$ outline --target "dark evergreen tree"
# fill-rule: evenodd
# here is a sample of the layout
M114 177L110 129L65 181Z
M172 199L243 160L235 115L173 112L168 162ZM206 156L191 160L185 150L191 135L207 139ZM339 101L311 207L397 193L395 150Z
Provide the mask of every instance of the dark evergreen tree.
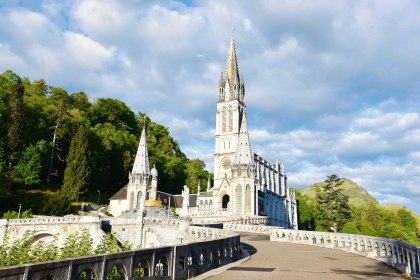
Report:
M321 225L327 230L331 229L335 231L341 230L346 223L351 219L351 210L348 197L343 193L340 187L344 181L336 175L334 174L327 177L326 184L322 187L322 191L317 193L317 199L318 207L321 218Z
M12 76L13 82L11 86L11 94L9 100L9 121L7 137L8 137L9 161L14 165L19 161L21 152L22 152L24 145L24 113L23 115L24 107L24 87L20 77L15 74Z
M67 197L70 202L78 200L80 194L85 192L89 184L90 179L91 171L88 158L89 152L88 135L88 131L86 127L82 125L80 125L70 144L69 153L66 160L67 165L64 174L64 180L63 185L61 189L62 194Z

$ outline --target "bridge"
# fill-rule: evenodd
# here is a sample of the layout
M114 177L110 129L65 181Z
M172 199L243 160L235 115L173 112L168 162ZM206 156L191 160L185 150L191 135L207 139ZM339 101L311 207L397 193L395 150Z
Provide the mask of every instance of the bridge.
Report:
M338 233L291 230L278 227L250 224L243 220L224 224L222 229L193 226L185 228L184 244L144 249L112 254L94 256L37 264L32 264L0 269L0 279L98 279L106 279L113 268L117 269L124 279L136 279L140 277L152 279L186 279L205 273L215 273L225 265L230 265L240 258L239 233L241 234L242 245L251 255L249 260L239 265L231 267L220 274L212 275L213 279L296 279L404 279L403 275L412 279L420 279L420 248L408 243L382 238L368 236ZM68 223L68 220L58 222Z

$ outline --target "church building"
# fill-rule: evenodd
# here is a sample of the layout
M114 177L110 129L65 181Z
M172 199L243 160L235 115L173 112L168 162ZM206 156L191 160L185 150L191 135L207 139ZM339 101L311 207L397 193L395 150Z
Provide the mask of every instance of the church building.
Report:
M272 164L257 154L253 153L248 130L245 99L245 83L239 72L233 33L231 36L226 68L219 81L219 93L216 111L216 126L214 164L214 185L204 193L200 193L197 198L198 216L219 215L223 213L229 217L266 216L270 218L270 224L284 227L297 229L297 212L295 192L288 188L284 165L277 162Z
M209 180L206 191L189 195L189 211L194 221L204 220L211 221L222 221L263 216L268 217L270 225L281 226L287 228L297 229L297 205L294 191L288 188L284 165L276 161L273 165L253 151L248 130L245 99L245 84L239 73L234 38L232 33L231 37L228 56L225 72L220 76L218 99L216 109L216 126L214 164L214 182L212 187ZM157 206L161 205L180 209L182 204L182 195L172 195L157 191L157 179L158 173L155 167L150 171L149 166L145 130L143 129L133 169L129 176L129 183L110 199L109 212L114 216L118 216L128 211L142 210L144 206Z

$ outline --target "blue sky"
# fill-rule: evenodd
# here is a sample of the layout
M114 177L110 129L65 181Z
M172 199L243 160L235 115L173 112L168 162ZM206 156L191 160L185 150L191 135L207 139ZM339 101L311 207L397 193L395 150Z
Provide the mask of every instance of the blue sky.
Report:
M114 1L102 0L64 1L2 1L0 8L0 72L10 69L33 80L42 78L52 85L65 88L70 92L85 91L92 101L99 97L120 98L135 111L146 112L154 120L167 126L189 158L202 158L211 172L213 165L215 113L220 72L224 70L231 29L234 25L239 68L245 79L248 120L253 150L269 160L284 162L291 187L299 187L322 180L334 173L353 180L365 188L382 204L399 203L420 213L420 35L420 2L415 0L313 1L174 1Z

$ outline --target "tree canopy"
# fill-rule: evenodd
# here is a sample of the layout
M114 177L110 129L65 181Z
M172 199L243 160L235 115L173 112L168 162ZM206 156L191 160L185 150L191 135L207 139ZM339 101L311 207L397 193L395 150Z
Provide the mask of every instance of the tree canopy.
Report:
M362 205L354 205L350 207L346 202L346 197L339 193L341 179L336 175L329 175L326 181L325 188L317 187L315 198L312 198L307 195L303 195L297 191L298 215L298 227L302 230L331 231L335 222L337 231L345 233L358 234L382 237L399 240L418 245L420 245L420 230L416 219L412 212L405 208L391 207L384 207L373 201L367 203Z
M9 70L0 75L0 212L15 209L20 202L26 209L31 208L35 214L63 214L70 210L57 202L68 200L67 205L75 200L96 201L97 190L101 191L101 197L104 202L127 183L129 172L133 165L142 127L146 126L150 165L155 164L159 172L158 189L169 193L179 193L186 182L192 189L197 188L198 180L203 187L207 184L208 172L204 170L204 163L196 159L190 161L181 150L176 140L171 136L168 128L152 121L144 112L134 112L122 101L110 98L98 98L93 102L89 101L88 95L83 92L69 93L64 89L50 85L44 80L31 81L27 78L22 78ZM61 190L68 188L73 185L77 194L68 199ZM47 200L52 207L40 207ZM82 127L84 131L82 139L78 132ZM76 178L82 181L81 185L75 183ZM43 197L32 198L41 193Z

